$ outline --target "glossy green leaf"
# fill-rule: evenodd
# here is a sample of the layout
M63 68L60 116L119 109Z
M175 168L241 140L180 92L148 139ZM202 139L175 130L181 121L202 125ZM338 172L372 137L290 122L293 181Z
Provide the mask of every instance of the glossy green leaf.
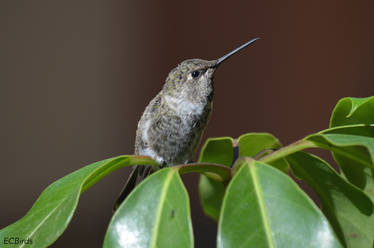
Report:
M319 146L319 147L328 149L332 151L341 156L345 157L353 162L358 165L365 167L374 168L373 162L374 154L374 138L355 135L345 134L337 134L321 133L310 136L306 139L313 142Z
M213 163L194 163L190 164L177 166L180 174L190 173L193 172L197 172L201 174L199 185L199 191L201 203L204 211L206 215L216 220L218 219L220 208L224 193L225 189L225 185L231 178L231 169L227 166L219 164Z
M209 138L202 147L198 161L201 163L216 163L225 165L230 166L232 165L234 156L233 145L233 141L231 137L218 137L216 138Z
M242 135L238 138L239 152L240 156L244 156L253 157L263 151L267 149L279 149L281 146L279 140L269 133L248 133L243 135Z
M341 247L341 246L327 220L321 212L310 199L287 175L272 167L259 162L248 159L237 163L243 163L228 186L223 202L219 223L217 246L221 248L236 247L280 247L295 248L322 247L326 248L333 247Z
M313 155L307 153L299 152L286 157L294 173L311 187L318 194L322 207L322 211L329 220L340 240L346 247L359 248L372 248L374 236L374 225L373 204L368 196L358 188L339 176L335 170L323 160Z
M374 122L374 97L360 98L351 98L347 97L340 100L334 109L330 121L330 127L337 127L345 125L364 124L368 127L362 129L362 127L353 129L356 135L360 135L374 137L374 130L373 126ZM347 179L365 191L374 201L374 174L373 169L365 168L353 162L351 159L343 157L339 154L333 153L334 158L341 167L343 172ZM359 133L356 131L359 130Z
M104 244L104 248L123 247L127 247L131 248L136 247L140 248L147 247L193 247L193 237L188 195L186 190L181 180L177 169L173 168L164 168L147 177L140 185L133 190L113 216L105 237Z
M360 98L355 98L347 97L340 100L335 107L332 114L330 121L330 127L334 127L339 126L355 124L374 124L374 97Z
M0 240L3 241L5 237L20 237L24 239L30 238L33 244L23 245L12 245L8 247L21 247L23 246L40 248L49 246L63 233L70 221L77 206L80 194L86 190L108 174L122 167L135 164L154 165L158 164L148 157L134 156L121 156L108 159L91 164L80 169L66 176L55 182L46 188L25 216L16 222L0 230Z
M319 133L328 134L345 134L352 135L369 137L373 138L374 136L374 124L352 124L354 125L349 125L333 127L322 131Z
M315 143L319 147L332 151L335 159L343 171L346 178L352 183L364 190L366 183L367 171L374 169L374 138L369 136L360 136L363 135L369 135L373 127L369 126L356 125L354 126L344 126L337 128L328 129L320 133L315 134L308 137L306 139ZM354 133L356 134L349 134Z
M374 125L350 125L348 126L342 126L328 129L305 138L314 142L316 146L332 151L333 157L342 170L344 176L352 183L364 190L368 180L372 180L372 177L368 178L369 173L370 175L373 167L373 149Z
M330 127L337 127L345 125L361 124L365 124L366 128L361 127L349 130L356 132L350 134L361 135L370 137L374 137L374 130L373 126L374 122L374 97L360 98L354 98L348 97L340 100L334 108L330 121ZM334 158L341 167L345 176L348 180L362 189L371 197L372 201L374 201L374 170L370 168L364 168L350 159L333 152ZM374 229L374 223L371 228ZM373 223L372 217L370 218Z
M199 196L203 211L206 215L217 221L218 221L219 216L222 202L225 191L225 185L222 183L214 180L204 175L200 175L199 186Z
M253 157L261 153L261 152L265 152L266 155L266 151L271 152L271 150L276 150L282 147L282 146L278 139L271 134L267 133L249 133L247 134L241 135L238 139L239 152L240 156L244 156ZM285 159L280 159L270 163L270 164L284 172L287 173L289 167Z
M202 208L205 214L210 217L217 221L219 216L221 205L225 190L225 185L221 182L219 182L204 175L200 175L199 186L199 195ZM200 153L199 162L204 163L208 163L208 162L226 165L227 166L231 166L234 157L233 144L232 138L228 137L221 137L219 138L211 138L206 141Z

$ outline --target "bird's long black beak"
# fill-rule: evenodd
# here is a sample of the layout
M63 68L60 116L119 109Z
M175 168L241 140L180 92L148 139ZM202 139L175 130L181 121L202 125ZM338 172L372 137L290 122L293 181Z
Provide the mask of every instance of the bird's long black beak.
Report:
M218 59L217 60L214 66L214 67L218 67L221 63L230 57L234 54L238 52L246 47L250 45L259 39L261 38L255 38L249 41L237 48L233 50L227 54Z

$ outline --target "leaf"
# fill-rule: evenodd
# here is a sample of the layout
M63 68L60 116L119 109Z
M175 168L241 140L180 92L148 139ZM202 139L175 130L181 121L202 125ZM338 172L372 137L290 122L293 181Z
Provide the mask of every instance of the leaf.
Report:
M361 124L365 124L367 127L363 133L364 128L359 128L360 132L360 135L374 137L374 131L373 127L374 121L374 97L360 98L353 98L349 97L341 99L334 108L330 121L330 127L337 127L345 125ZM364 190L371 198L374 202L374 170L369 168L363 168L362 166L358 166L351 160L334 153L333 154L334 158L341 167L345 176L354 184ZM357 127L355 130L357 135ZM370 229L374 229L373 225Z
M373 138L374 136L374 124L354 124L350 125L340 126L330 128L322 131L319 133L328 134L347 134L352 135L369 137Z
M225 185L221 182L211 179L204 175L200 175L199 186L199 195L202 208L205 214L215 220L218 221L219 214L223 197L225 190ZM222 164L227 166L231 166L234 156L233 143L232 138L228 137L221 137L219 138L211 138L206 141L200 153L199 162L204 163L209 163L207 162Z
M259 153L266 149L277 149L281 147L279 140L269 133L248 133L243 135L242 135L238 138L239 152L240 156L244 156L253 157Z
M239 152L240 156L244 156L253 157L259 154L264 151L269 150L275 150L281 148L282 146L278 139L269 133L250 133L242 135L238 138ZM287 173L289 167L285 159L279 159L268 164L270 164L284 172Z
M231 137L219 137L215 138L209 138L202 147L198 161L201 163L215 163L222 164L227 166L231 166L233 162L234 155L233 146L233 141Z
M141 184L132 191L113 216L106 234L104 242L104 247L108 248L119 247L182 247L193 247L193 237L188 195L186 190L181 180L177 169L173 168L164 168L147 177Z
M352 183L362 189L364 189L366 184L368 171L374 168L374 138L369 136L373 130L373 126L357 125L351 126L344 126L336 128L328 129L324 131L307 137L306 140L312 141L319 147L332 151L334 158L343 171L346 178Z
M223 198L225 191L225 185L222 183L209 178L204 175L200 175L199 186L199 194L200 200L202 207L204 213L216 221L218 221L220 211Z
M218 247L222 248L233 247L301 247L305 248L310 247L322 247L326 248L333 247L341 247L333 231L325 217L309 198L287 175L272 167L257 161L247 159L236 163L243 163L229 184L223 201L218 230Z
M93 163L78 170L58 180L46 188L25 216L16 222L0 230L0 240L4 240L5 237L20 237L26 240L29 238L32 240L32 244L28 244L27 247L35 247L39 248L49 246L61 235L68 225L77 206L80 194L92 186L103 177L120 168L125 166L137 164L152 165L158 164L148 157L136 156L127 156L125 155ZM25 246L20 243L19 247Z
M320 133L308 137L307 139L314 142L320 147L328 149L341 156L351 160L355 163L364 167L374 168L373 162L374 152L374 138L355 135L345 134L338 134Z
M370 97L364 98L351 98L349 97L341 99L337 104L333 111L330 121L330 127L337 127L345 125L360 124L366 124L367 128L366 129L360 128L360 135L374 137L374 130L373 126L374 122L374 96ZM362 189L374 200L374 173L372 169L364 168L362 166L358 166L349 159L340 156L340 155L333 153L334 158L341 167L345 176L353 183ZM367 132L363 132L364 129Z
M335 107L332 114L330 121L330 127L342 126L346 125L357 124L374 124L374 96L370 97L364 98L355 98L347 97L340 100Z
M359 248L372 248L374 236L374 225L373 204L368 196L355 186L351 184L337 174L335 170L323 160L313 155L303 152L299 152L286 157L294 173L311 187L312 187L319 197L322 207L322 211L329 220L340 240L346 247Z

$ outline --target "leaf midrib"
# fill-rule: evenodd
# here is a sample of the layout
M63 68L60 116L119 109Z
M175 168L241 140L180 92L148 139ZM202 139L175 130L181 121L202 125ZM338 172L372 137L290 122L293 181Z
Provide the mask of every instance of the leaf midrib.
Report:
M27 237L27 238L31 238L32 236L49 218L61 205L62 204L63 204L68 197L65 197L61 199L60 203L53 208L48 215L47 214L34 229ZM22 243L22 246L21 244L20 248L25 247L23 246L27 243Z
M170 171L168 174L168 175L162 188L162 192L160 198L160 199L157 210L156 217L155 225L153 230L151 242L151 246L149 247L153 247L155 248L157 243L157 236L161 220L162 207L165 203L166 202L165 200L167 193L167 189L171 181L171 180L173 173L176 173L174 171Z
M253 185L255 190L254 191L258 200L258 202L261 214L261 218L264 225L265 232L266 238L268 242L269 247L275 247L274 242L271 236L271 232L270 227L268 220L268 218L263 200L263 193L262 193L255 166L254 164L250 165L247 165L250 171L250 176L252 177Z

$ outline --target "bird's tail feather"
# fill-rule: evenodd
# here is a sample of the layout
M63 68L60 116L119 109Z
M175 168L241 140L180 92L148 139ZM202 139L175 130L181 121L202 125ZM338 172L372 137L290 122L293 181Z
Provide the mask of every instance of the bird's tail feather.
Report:
M136 165L133 169L128 178L118 198L117 199L113 208L113 212L115 211L131 192L137 185L151 173L151 166L148 166Z

